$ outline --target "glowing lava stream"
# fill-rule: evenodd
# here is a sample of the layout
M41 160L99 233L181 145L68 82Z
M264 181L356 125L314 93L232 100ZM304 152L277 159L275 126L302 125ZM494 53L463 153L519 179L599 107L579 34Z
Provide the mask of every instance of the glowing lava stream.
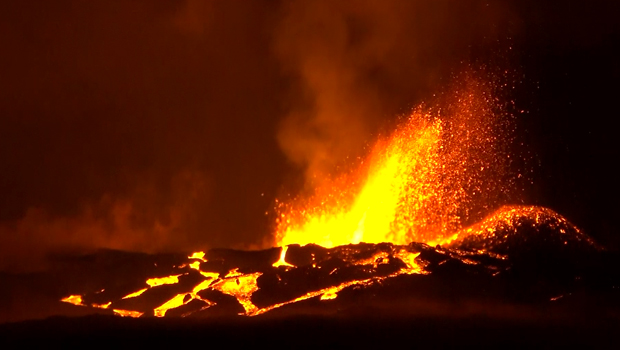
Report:
M215 305L215 303L201 297L198 292L208 289L216 290L236 298L246 312L240 314L247 316L256 316L286 305L320 296L320 300L331 300L337 298L337 293L350 286L361 285L369 285L375 282L403 274L427 274L423 267L415 261L419 253L412 253L402 248L393 252L393 256L401 260L405 266L391 275L344 282L338 285L325 288L307 293L291 300L261 308L254 305L251 299L253 294L258 290L257 279L263 274L259 272L247 274L240 273L237 269L230 270L225 277L220 278L217 273L200 271L199 266L191 266L201 272L207 278L188 292L178 294L153 310L153 315L157 317L164 317L168 310L174 309L187 304L193 300L199 300L204 303L203 307L192 312L200 311ZM148 289L157 287L166 284L161 282L177 283L179 274L166 277L149 279L149 287L127 295L123 299L138 297ZM379 264L387 263L387 252L380 252L369 258L352 262L356 265L370 266L376 269ZM60 300L78 306L87 306L106 309L113 303L111 301L105 304L85 304L81 295L71 295ZM287 269L294 266L285 262L287 249L282 249L279 260L273 264L275 268L283 268ZM125 317L141 317L144 313L137 311L112 309L114 314ZM186 316L190 313L181 316Z
M366 285L402 274L426 274L422 266L414 262L419 253L410 253L402 249L395 253L395 257L401 259L406 266L402 268L397 272L391 275L383 277L374 277L362 280L356 280L345 282L339 285L310 292L292 300L262 308L255 306L251 300L252 294L258 290L257 279L262 275L260 272L248 274L240 274L237 269L232 270L222 279L213 279L204 281L196 287L192 292L179 294L154 310L155 317L164 317L167 310L176 308L198 298L206 304L202 310L216 304L198 296L198 292L210 288L235 297L246 311L240 315L255 316L289 304L319 296L321 300L329 300L337 298L337 293L347 287L357 285ZM374 256L356 263L356 265L372 265L376 269L378 261L382 261L386 256L386 252L380 252ZM285 258L288 247L283 247L278 261L272 265L276 267L295 267L285 262Z
M187 258L199 260L189 264L189 267L198 271L207 279L195 287L191 292L178 294L160 306L154 309L154 316L159 317L164 317L167 311L186 304L194 300L199 300L205 303L205 305L201 310L205 309L216 304L206 299L202 298L197 294L201 291L209 288L219 275L218 273L200 271L200 262L205 262L208 260L204 259L205 253L201 251L202 252L195 252ZM177 278L174 283L178 283L178 276L169 276ZM131 294L132 295L137 293L141 294L143 292L139 291ZM163 278L162 280L167 280L167 278ZM150 280L147 280L147 285L148 283ZM130 297L128 296L122 299Z
M286 305L316 297L321 295L320 300L331 300L337 298L337 293L350 286L360 285L367 286L373 283L404 274L427 274L423 267L417 264L414 260L420 253L410 253L402 249L394 255L404 262L407 266L390 275L382 277L373 277L362 280L355 280L342 283L336 286L326 288L308 293L292 300L266 307L259 309L254 309L253 312L246 312L246 316L256 316ZM381 252L370 258L359 262L356 265L361 265L374 264L375 269L378 261L382 259L385 253Z
M367 286L399 275L416 274L430 274L426 269L427 260L419 259L420 252L410 252L406 246L391 246L389 251L381 249L372 256L362 258L358 256L359 252L355 247L347 247L340 257L347 264L357 265L370 272L375 271L383 264L392 264L394 258L402 262L400 269L388 275L347 281L331 286L308 292L290 300L259 308L252 301L253 294L259 290L258 279L262 276L262 272L244 273L237 268L228 271L223 278L216 272L200 271L200 264L185 264L180 267L196 269L205 279L188 292L178 294L153 310L153 316L164 317L169 310L185 305L194 300L200 300L204 306L180 316L184 316L210 307L216 304L198 295L202 290L211 289L234 297L245 310L241 315L250 316L260 315L283 306L316 297L324 301L335 299L344 288L355 286ZM518 227L528 221L535 225L542 225L557 231L558 235L555 239L562 240L561 244L573 244L580 242L595 247L594 242L561 216L548 208L521 206L508 206L502 208L478 223L465 229L455 236L460 240L466 239L465 244L498 260L503 260L507 257L496 253L486 252L488 245L504 245L515 235L519 235ZM149 279L153 285L128 295L122 299L138 297L146 290L164 285L163 280L177 284L179 275ZM86 304L82 295L71 295L60 300L74 305L108 309L114 303L109 301L105 304ZM468 258L469 253L436 247L436 251L456 259L465 264L478 264L479 262ZM286 262L287 246L280 250L279 259L271 266L282 272L288 271L293 265ZM111 309L118 316L139 317L143 315L140 311ZM314 257L310 266L317 268ZM462 242L457 242L457 247L462 246ZM351 255L346 251L355 253Z
M90 306L95 308L108 309L112 302L109 302L105 304L94 304L88 305L83 303L82 296L78 295L71 295L67 297L60 300L64 302L70 303L77 306ZM117 309L112 309L113 313L116 315L124 317L134 317L134 318L142 316L143 314L142 312L125 310Z
M188 293L182 293L177 295L160 306L154 309L154 316L159 317L164 317L166 313L169 309L173 309L186 304L195 299L199 300L205 303L207 305L202 309L210 307L214 303L206 299L201 298L198 294L201 291L209 287L213 281L213 279L209 279L202 282L198 285L194 287L192 291Z
M295 267L294 265L290 264L285 261L286 253L288 249L288 246L282 246L280 255L279 260L272 265L274 267L278 267L282 266L289 267Z
M147 280L146 282L150 287L154 287L167 284L175 284L179 282L178 277L181 276L180 273L179 275L175 275L158 278L152 278Z

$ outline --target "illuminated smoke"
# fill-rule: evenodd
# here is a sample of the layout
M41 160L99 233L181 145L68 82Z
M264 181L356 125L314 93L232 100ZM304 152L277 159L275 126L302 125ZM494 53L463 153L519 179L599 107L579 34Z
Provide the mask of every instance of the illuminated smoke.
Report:
M316 184L334 176L339 165L345 168L368 151L363 148L393 124L389 119L407 110L440 85L456 64L468 58L471 45L492 43L500 34L509 12L505 7L483 1L363 1L211 2L184 0L165 2L124 2L117 4L94 0L87 3L50 2L33 7L20 1L0 5L0 45L7 54L0 56L0 114L0 193L0 269L16 271L38 266L50 254L108 248L153 252L217 247L260 248L273 243L272 219L265 215L282 185L298 171L306 174L307 191L312 192Z
M379 141L359 168L317 188L314 195L309 198L299 197L296 201L280 203L276 243L280 245L312 243L327 247L363 242L369 243L390 242L396 244L407 244L411 242L440 243L465 226L473 223L509 199L514 186L509 168L511 154L506 153L506 146L511 141L512 117L502 110L502 103L494 94L495 82L487 82L472 75L463 75L455 86L456 92L444 98L435 108L418 107L392 135Z
M157 188L154 184L144 183L133 193L124 198L114 198L106 194L98 202L85 204L78 215L61 217L51 215L43 208L30 208L22 219L9 224L0 225L0 243L13 248L4 254L1 268L8 268L15 272L45 267L47 254L81 253L101 248L153 252L182 249L187 243L186 231L200 219L196 214L195 208L201 208L209 197L210 187L203 174L195 172L183 172L173 177L170 186L170 196L165 206L158 203L161 197L157 192Z
M364 149L386 124L387 119L416 103L432 90L444 84L448 74L463 60L468 60L470 45L492 42L497 37L501 22L509 16L506 8L480 1L468 2L467 5L452 1L390 1L372 2L294 1L287 4L283 10L284 18L277 31L275 50L286 73L293 77L292 101L286 103L290 112L282 122L278 134L279 145L291 161L304 169L307 189L312 189L365 153Z

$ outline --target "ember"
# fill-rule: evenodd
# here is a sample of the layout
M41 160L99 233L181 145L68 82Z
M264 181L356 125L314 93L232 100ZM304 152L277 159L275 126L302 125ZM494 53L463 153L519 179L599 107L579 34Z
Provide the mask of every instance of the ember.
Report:
M300 198L290 203L278 203L279 218L277 223L276 244L281 245L314 243L328 248L345 244L390 242L396 244L407 244L411 242L424 242L432 245L443 243L464 227L481 218L501 203L513 190L507 165L511 156L503 151L510 138L503 134L509 131L511 117L500 108L498 100L492 94L492 84L472 77L466 77L460 90L444 105L434 109L419 107L413 111L404 124L388 138L378 141L367 160L363 161L358 169L317 188L312 199Z

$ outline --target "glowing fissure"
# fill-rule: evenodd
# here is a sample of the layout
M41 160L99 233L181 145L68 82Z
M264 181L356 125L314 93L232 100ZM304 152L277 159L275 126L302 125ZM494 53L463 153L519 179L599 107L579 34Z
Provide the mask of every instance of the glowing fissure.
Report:
M419 255L419 253L411 253L401 248L395 255L405 263L406 267L390 275L382 277L373 277L361 280L355 280L344 282L336 286L329 287L307 293L292 300L270 306L264 308L258 309L253 313L246 315L251 316L259 315L280 307L319 296L323 301L336 299L339 292L348 287L353 286L365 286L404 274L428 274L415 260ZM368 259L359 261L354 264L359 265L373 265L375 269L382 259L386 258L386 253L381 252Z
M419 265L415 260L421 253L414 253L408 252L404 249L400 249L395 255L397 257L406 264L406 267L401 270L403 274L425 274L429 273L425 271L423 266Z
M116 315L123 317L128 317L137 318L142 316L143 314L142 312L125 310L117 309L113 309L113 313Z
M251 301L251 297L254 292L258 290L256 279L262 274L260 273L253 273L251 274L238 276L224 279L213 285L213 289L221 291L221 292L235 297L242 306L244 307L246 315L251 315L256 313L258 309Z
M316 297L321 296L319 300L331 300L337 298L337 293L347 287L357 285L368 285L375 281L382 280L379 278L373 278L369 279L361 280L356 280L343 283L337 286L325 288L317 291L313 291L291 300L256 310L252 313L246 316L256 316L281 307L287 305L306 300Z
M290 264L285 261L286 253L288 249L288 246L282 246L281 248L281 252L279 258L279 260L272 265L274 267L278 267L282 266L289 267L295 267L295 266Z
M321 300L331 300L336 298L338 292L350 286L359 285L369 285L372 283L403 274L426 274L422 267L414 260L418 257L419 253L411 253L401 248L395 255L404 262L406 266L395 273L384 277L375 277L362 280L355 280L342 283L336 286L325 288L307 293L295 299L262 308L259 308L253 304L251 300L252 294L258 290L257 280L261 273L255 273L244 275L236 275L236 270L233 270L235 276L226 278L212 284L212 288L235 297L244 308L246 316L256 316L286 305L305 300L319 296ZM383 259L387 259L388 253L381 252L368 259L362 260L355 262L356 265L371 265L376 269ZM280 258L283 261L287 251L283 249Z
M99 308L103 309L107 309L111 304L111 302L109 302L105 304L91 304L91 307Z
M489 275L495 276L510 266L500 268L510 252L511 243L516 239L522 242L537 238L541 233L537 227L557 233L538 238L540 243L552 241L562 246L566 245L583 249L597 246L564 218L548 208L521 206L508 206L501 208L481 221L458 232L456 238L442 247L431 248L423 244L416 243L405 246L388 244L384 245L349 245L315 252L310 248L295 248L307 250L304 265L300 267L291 267L277 263L285 261L290 247L280 250L280 259L262 272L243 272L234 267L224 274L198 270L204 279L191 290L177 294L153 310L153 316L164 317L169 310L178 308L195 300L202 302L203 307L194 307L180 316L181 318L209 308L216 304L200 295L201 291L210 290L233 296L243 309L240 315L257 316L278 308L313 298L328 302L336 299L343 290L350 287L366 287L397 276L418 275L428 275L433 269L430 262L421 257L422 252L428 250L443 256L444 260L434 263L440 265L452 258L466 265L479 265L487 259L495 259L497 263L486 266L486 270ZM260 280L264 273L273 273L283 285L287 284L286 276L298 275L295 269L313 269L317 272L328 265L330 269L320 273L323 287L308 291L291 299L260 307L253 302L253 296L259 290ZM107 309L120 316L137 317L143 316L143 312L115 308L112 300L103 304L85 303L85 296L69 295L61 301L80 306ZM339 271L354 268L359 277L352 279ZM140 297L145 288L127 296L123 299ZM195 269L185 263L181 269ZM295 261L300 261L300 255L296 255ZM154 289L165 284L157 284ZM522 226L526 231L519 231ZM329 280L336 281L329 285ZM101 291L92 293L98 295Z
M215 304L210 301L199 296L198 293L210 287L213 282L214 282L215 278L213 275L209 275L208 279L203 281L195 287L193 289L191 292L178 294L168 301L160 306L154 309L154 315L157 317L164 317L167 311L178 307L187 304L193 300L198 300L202 301L206 305L202 308L205 309Z
M82 306L86 306L83 303L81 295L70 295L60 300L74 305Z
M143 294L144 292L148 290L148 288L144 288L144 289L139 290L123 297L122 299L127 299L137 297Z
M238 268L236 268L228 272L225 276L225 278L230 278L244 275L238 271Z
M157 317L165 317L168 311L187 304L193 300L199 300L205 304L198 312L216 304L200 296L200 292L208 289L215 290L234 297L245 310L241 315L250 316L256 316L286 305L320 296L320 300L331 300L337 298L337 293L348 287L359 285L368 285L381 280L403 274L425 274L423 267L416 260L419 254L408 252L403 248L394 251L394 256L402 261L406 265L396 272L387 276L348 281L332 286L309 292L291 300L261 308L257 307L252 301L252 295L259 290L257 280L263 273L257 272L244 274L235 269L229 271L226 276L220 278L218 273L199 271L206 279L199 283L189 292L179 293L153 310L153 315ZM386 252L379 252L369 258L349 261L354 265L365 266L376 269L380 264L387 263L390 255ZM130 294L121 299L137 298L150 288L154 288L173 282L177 284L180 274L166 277L148 279L154 285ZM109 308L114 302L110 301L105 304L85 304L81 295L71 295L61 300L61 301L80 306L87 306L105 309ZM144 314L138 311L126 310L111 308L114 314L125 317L140 317ZM275 263L273 264L276 269L282 266L288 267L293 265L285 263L286 250L282 248L279 261L284 261L282 265ZM181 316L191 315L191 311Z
M373 265L374 269L375 268L379 267L377 266L382 263L388 259L389 255L387 252L380 252L376 254L369 258L354 262L354 264L359 265Z
M188 256L188 259L195 259L200 260L204 262L208 261L205 258L204 260L205 253L202 251L199 252L195 252L191 254L193 255Z
M178 276L179 277L180 275L179 273L179 275L167 276L166 277L154 278L149 279L145 282L150 286L148 287L154 287L167 284L175 284L179 282Z

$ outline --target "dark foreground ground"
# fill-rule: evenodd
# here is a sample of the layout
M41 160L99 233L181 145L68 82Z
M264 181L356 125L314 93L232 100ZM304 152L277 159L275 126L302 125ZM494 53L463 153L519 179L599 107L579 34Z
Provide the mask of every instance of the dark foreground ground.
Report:
M7 345L22 345L32 341L46 340L51 344L69 344L78 346L107 345L171 346L230 347L264 345L270 348L293 348L313 346L330 348L360 346L366 348L378 346L402 346L406 348L449 346L477 347L484 346L518 347L531 346L547 348L557 348L561 346L575 346L609 348L617 348L619 333L618 317L587 314L577 314L559 319L541 315L537 318L520 319L515 317L461 316L400 316L369 310L358 310L358 312L332 316L293 316L283 317L233 318L213 320L204 320L173 318L169 319L128 319L111 316L95 315L74 318L66 317L53 317L45 320L21 322L0 326L0 343Z

